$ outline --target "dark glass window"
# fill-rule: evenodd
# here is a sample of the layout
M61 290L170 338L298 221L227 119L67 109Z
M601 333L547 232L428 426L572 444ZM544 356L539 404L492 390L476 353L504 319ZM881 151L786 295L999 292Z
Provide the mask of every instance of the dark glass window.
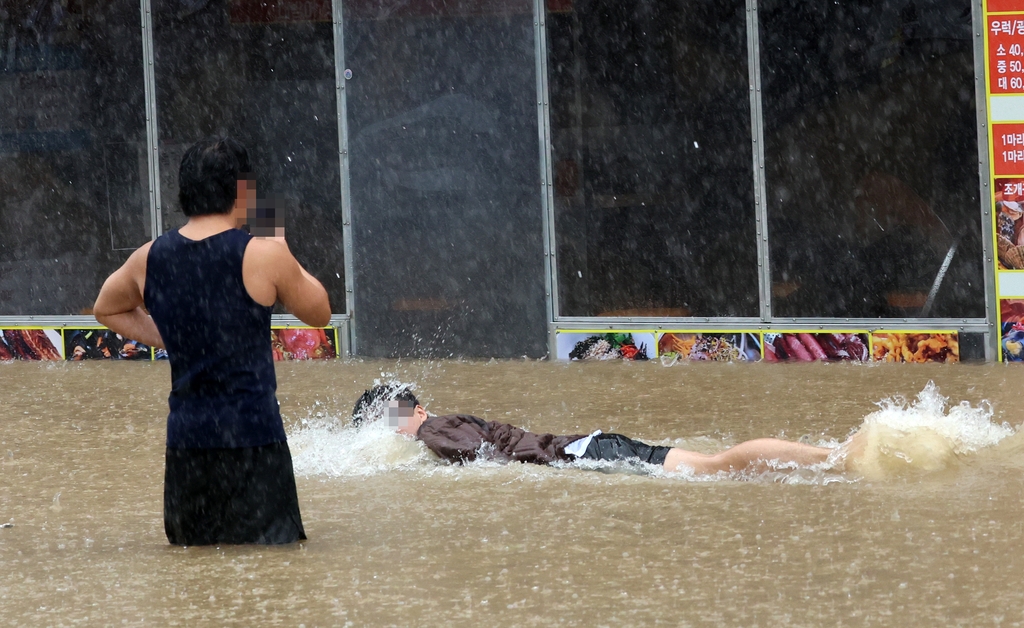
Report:
M758 316L758 275L753 187L745 3L739 0L662 1L552 0L548 3L549 71L560 316Z
M326 286L334 312L345 312L344 268L333 27L330 3L299 0L213 0L207 1L153 0L156 80L160 144L161 188L165 230L181 226L186 221L178 206L177 183L181 154L193 143L207 135L231 135L247 146L255 172L258 197L271 198L286 210L286 238L297 259Z
M355 270L355 323L358 353L367 355L486 356L541 356L546 352L541 203L533 19L530 0L446 1L354 0L344 3L346 63L353 77L346 82Z
M798 0L767 0L760 5L763 102L773 301L773 314L780 316L893 317L918 316L984 317L984 298L978 180L978 159L971 3L966 0L947 1L889 0L810 3ZM949 257L948 272L940 272Z
M67 315L89 313L104 279L150 236L141 27L138 3L31 2L0 0L0 299L0 315Z

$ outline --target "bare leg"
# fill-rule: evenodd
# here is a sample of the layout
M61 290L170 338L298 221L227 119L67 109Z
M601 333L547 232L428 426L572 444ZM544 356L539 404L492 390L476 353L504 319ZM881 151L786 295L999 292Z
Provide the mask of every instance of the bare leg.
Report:
M832 450L826 448L772 438L747 441L716 454L702 454L678 448L674 448L670 450L663 465L666 470L674 471L682 467L689 467L699 474L712 474L722 471L742 471L754 469L767 469L767 461L777 461L783 463L794 463L805 466L825 462Z

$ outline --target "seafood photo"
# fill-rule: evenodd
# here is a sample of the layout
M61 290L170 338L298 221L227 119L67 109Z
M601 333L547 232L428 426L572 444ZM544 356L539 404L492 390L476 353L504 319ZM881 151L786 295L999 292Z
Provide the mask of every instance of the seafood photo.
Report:
M1024 300L1016 299L1000 300L1000 317L1002 337L1001 339L1002 359L1008 362L1024 362Z
M873 350L873 359L878 361L915 363L934 362L959 363L959 345L957 333L886 333L874 333L871 339Z
M337 353L333 343L333 329L328 330L316 328L287 328L287 329L272 329L272 347L274 360L292 360L327 359L336 357Z
M1016 323L1003 323L1001 344L1003 360L1009 362L1024 362L1024 323L1018 322Z
M11 360L15 359L28 360L61 360L62 356L54 343L59 340L60 336L58 330L28 329L0 330L0 360Z
M765 350L764 359L768 362L791 361L865 361L869 359L868 342L867 334L847 333L766 333L764 337Z
M998 258L1000 268L1014 270L1024 269L1024 204L1024 199L1017 192L1020 188L1021 179L996 179L995 191L996 239Z

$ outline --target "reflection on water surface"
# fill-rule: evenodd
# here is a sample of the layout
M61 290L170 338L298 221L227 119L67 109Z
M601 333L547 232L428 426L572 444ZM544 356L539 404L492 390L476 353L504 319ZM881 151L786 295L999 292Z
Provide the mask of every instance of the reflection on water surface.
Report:
M309 469L297 480L309 542L293 547L176 548L166 545L161 519L164 423L169 374L166 364L0 364L6 416L0 438L0 521L15 524L0 530L0 617L19 625L87 623L354 625L641 625L1017 624L1024 622L1021 495L1024 443L1018 435L1000 436L998 423L1019 424L1019 370L997 366L799 365L659 364L512 362L360 362L278 363L279 394L298 464L310 451L329 461L334 446L341 461L335 470ZM967 456L963 451L938 470L916 469L836 482L735 481L687 482L680 478L520 465L439 466L411 442L377 440L377 467L362 470L343 429L323 427L348 415L357 395L384 371L419 384L418 394L432 413L468 412L542 431L574 433L598 428L706 451L764 435L840 442L887 398L900 394L913 400L932 380L953 405L969 401L978 419L987 399L994 423L976 422L999 443Z

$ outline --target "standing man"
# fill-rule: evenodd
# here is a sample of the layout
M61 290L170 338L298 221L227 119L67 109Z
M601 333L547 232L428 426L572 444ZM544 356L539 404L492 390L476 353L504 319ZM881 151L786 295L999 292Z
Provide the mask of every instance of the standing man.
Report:
M189 223L141 247L104 283L93 310L98 321L115 332L148 345L167 348L171 370L164 495L165 532L172 545L259 543L282 544L304 539L291 460L277 401L270 326L272 306L279 301L304 323L321 328L329 323L331 312L326 291L293 257L281 231L275 237L255 238L241 229L255 209L255 188L247 150L230 137L214 137L198 142L183 155L179 173L179 202Z

